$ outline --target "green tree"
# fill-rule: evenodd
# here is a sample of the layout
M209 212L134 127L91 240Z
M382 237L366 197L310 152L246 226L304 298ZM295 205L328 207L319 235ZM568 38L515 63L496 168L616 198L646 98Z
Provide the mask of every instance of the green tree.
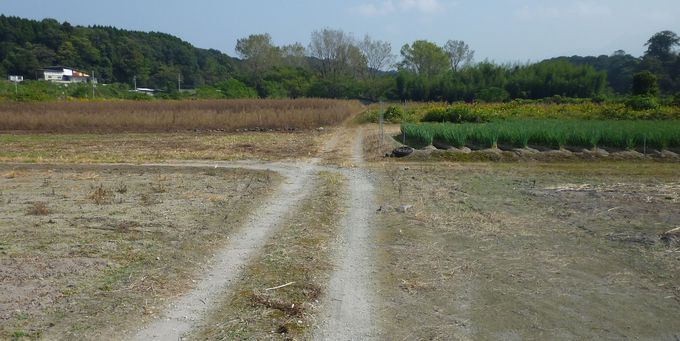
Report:
M633 87L632 91L633 95L638 96L654 96L658 95L659 91L657 79L656 75L649 71L641 71L643 72L636 73L633 78Z
M308 48L310 55L314 60L314 65L321 78L336 79L344 85L346 76L353 76L362 75L367 68L367 61L361 50L357 47L353 37L341 30L324 29L312 32L311 41ZM336 87L329 87L325 84L319 83L318 89L327 89L332 88L331 93L337 93L337 89L342 88L342 86Z
M385 68L390 66L394 61L394 56L392 53L392 48L389 42L372 39L370 36L366 35L362 41L360 41L358 46L361 50L366 59L368 69L372 77L375 78L380 71L384 71Z
M285 45L281 47L281 52L283 60L283 64L290 67L297 68L308 68L307 52L304 46L300 43L295 43L290 45Z
M57 59L60 64L66 66L77 67L79 63L79 57L77 52L71 41L65 41L59 48L57 52Z
M260 83L263 73L275 66L280 64L281 60L281 52L279 48L273 45L271 36L268 34L255 34L238 40L236 46L236 51L240 58L244 60L248 75L255 85Z
M673 49L676 46L680 45L680 37L673 32L668 30L666 31L659 32L652 36L645 45L648 47L646 54L647 55L653 56L658 58L662 61L667 61L674 56Z
M423 40L418 40L409 45L407 44L402 47L401 52L403 59L400 68L408 70L418 75L428 78L432 78L437 75L443 73L450 68L449 59L444 49L431 42Z

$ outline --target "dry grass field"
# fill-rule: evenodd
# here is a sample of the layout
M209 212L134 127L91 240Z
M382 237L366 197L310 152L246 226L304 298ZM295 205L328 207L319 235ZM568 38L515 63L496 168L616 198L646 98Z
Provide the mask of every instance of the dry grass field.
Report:
M59 163L99 163L128 162L133 163L156 162L167 160L234 160L245 159L272 160L293 159L317 156L322 145L331 133L332 128L322 131L225 133L221 132L201 133L189 132L167 133L122 133L100 134L54 134L16 133L0 134L0 162Z
M607 340L634 339L657 340L677 340L680 336L677 321L680 311L680 243L663 239L662 234L680 225L680 169L674 164L637 163L498 164L389 162L375 165L375 170L383 175L379 201L383 208L378 219L381 255L378 260L385 339L558 340L590 339ZM405 214L393 209L403 204L414 205Z
M212 100L158 101L102 101L80 102L45 102L27 103L5 102L0 103L0 131L32 131L58 133L71 132L166 132L191 130L234 131L238 129L268 129L277 130L308 129L336 125L365 109L358 101L352 101L317 99L288 99L286 100Z
M264 199L281 179L272 172L242 170L138 167L48 166L27 165L23 166L0 166L0 303L0 339L22 338L33 339L108 339L123 328L138 325L155 314L174 297L193 285L193 280L201 271L201 267L242 223L241 219Z

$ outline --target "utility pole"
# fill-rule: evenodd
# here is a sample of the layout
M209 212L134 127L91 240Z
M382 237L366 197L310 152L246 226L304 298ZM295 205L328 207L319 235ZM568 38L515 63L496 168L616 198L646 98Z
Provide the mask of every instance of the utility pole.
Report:
M181 73L179 73L178 76L178 92L181 92Z
M92 85L92 97L94 100L95 96L95 84L96 80L95 76L95 72L93 69L92 73L92 77L91 81Z
M15 86L15 95L18 96L18 82L16 81L14 82Z
M136 93L137 89L137 86L136 77L137 79L136 75L134 76L133 77L134 90Z

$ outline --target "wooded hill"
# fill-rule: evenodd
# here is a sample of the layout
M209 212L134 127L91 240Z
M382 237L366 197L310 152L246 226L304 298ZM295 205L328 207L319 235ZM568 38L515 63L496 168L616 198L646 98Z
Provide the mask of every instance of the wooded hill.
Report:
M182 74L182 82L188 87L210 84L226 79L229 74L233 72L236 60L216 50L209 50L197 48L178 38L167 34L153 32L149 33L123 30L112 27L94 26L90 27L72 26L68 22L60 23L52 18L39 21L1 15L0 20L0 75L11 74L22 75L27 79L35 79L41 68L58 65L74 67L89 73L94 71L96 76L101 82L112 83L131 83L135 75L140 86L163 88L172 82L176 87L178 74Z
M269 34L255 34L238 40L236 49L240 59L231 57L217 50L196 48L179 38L166 34L153 32L147 33L100 26L82 27L47 19L38 21L0 15L0 75L17 74L29 79L37 79L40 68L57 65L73 67L95 75L102 83L119 83L122 95L135 77L139 86L168 90L164 95L177 97L177 81L181 74L182 88L195 88L197 98L285 98L310 97L437 101L473 101L500 102L515 99L541 99L549 97L605 99L633 94L672 95L680 92L680 57L676 49L680 42L680 38L671 31L659 32L649 39L644 57L635 57L620 51L597 57L561 57L530 64L499 64L486 61L474 63L474 51L462 41L449 40L443 47L423 39L401 47L399 59L393 53L389 42L374 40L368 36L360 40L340 30L325 29L312 32L309 46L299 43L275 47ZM640 78L648 80L651 91L633 92L634 75L642 71L649 71ZM46 96L15 96L7 89L0 97L41 98ZM79 91L74 97L87 96L87 91Z

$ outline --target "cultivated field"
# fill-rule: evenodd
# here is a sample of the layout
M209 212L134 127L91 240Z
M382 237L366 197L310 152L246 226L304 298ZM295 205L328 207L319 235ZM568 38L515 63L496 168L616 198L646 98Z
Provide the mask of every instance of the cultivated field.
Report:
M508 148L529 148L527 147L562 149L567 147L584 149L613 148L624 150L639 150L644 153L651 151L659 152L670 149L675 150L680 149L680 121L588 121L566 120L513 120L509 121L497 121L490 123L473 123L453 124L449 123L427 124L404 124L401 128L402 133L411 141L427 145L439 142L458 148L468 147L487 148L497 148L501 146Z
M359 102L351 101L313 99L298 99L294 100L217 100L153 101L97 101L75 102L46 102L26 103L4 102L0 103L0 131L81 132L161 132L195 130L224 131L234 131L239 129L262 130L290 130L315 128L338 124L364 109Z

